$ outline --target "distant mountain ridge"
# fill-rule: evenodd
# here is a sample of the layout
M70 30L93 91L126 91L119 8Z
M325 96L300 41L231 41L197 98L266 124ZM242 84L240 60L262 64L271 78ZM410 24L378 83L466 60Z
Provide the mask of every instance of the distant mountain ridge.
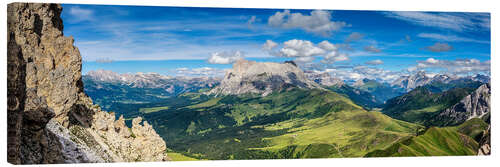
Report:
M220 82L220 78L214 77L201 77L173 76L169 76L163 75L156 73L145 73L139 72L135 74L125 73L127 74L120 74L112 71L104 70L97 70L95 71L89 71L86 75L82 76L87 79L91 79L95 81L111 83L117 83L127 85L131 87L138 88L164 88L172 93L173 86L197 87L212 87Z
M443 74L431 75L427 74L423 71L420 71L412 75L404 76L402 76L393 82L389 85L399 87L404 89L408 92L417 87L432 84L451 84L449 85L460 84L469 81L476 81L482 83L487 83L490 81L490 77L485 75L478 74L474 76L468 76L462 77L454 75Z
M214 87L219 84L221 78L209 77L201 77L167 76L154 73L119 74L115 72L103 70L89 71L86 75L82 76L82 80L85 86L85 91L95 102L105 109L111 109L113 104L120 105L124 103L136 103L157 102L169 97L176 96L183 93L192 92L206 91Z

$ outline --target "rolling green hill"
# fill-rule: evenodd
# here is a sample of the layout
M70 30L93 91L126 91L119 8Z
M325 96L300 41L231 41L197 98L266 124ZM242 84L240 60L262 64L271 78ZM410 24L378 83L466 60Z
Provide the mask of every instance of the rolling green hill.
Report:
M365 157L383 157L406 156L446 156L469 155L476 155L478 148L478 142L482 135L483 131L487 129L488 125L485 122L478 118L473 118L458 126L441 128L435 127L429 128L426 132L421 135L405 138L390 146L384 149L376 150L365 155Z
M339 157L360 157L373 150L384 148L405 137L415 135L422 126L393 119L379 112L368 112L344 96L334 92L316 89L309 90L301 89L293 89L288 91L276 92L264 97L248 94L236 96L227 96L213 97L199 101L193 100L189 105L185 103L174 105L167 103L161 109L154 112L143 112L142 115L154 126L156 131L167 141L167 147L179 153L200 159L257 159L280 158L316 158Z

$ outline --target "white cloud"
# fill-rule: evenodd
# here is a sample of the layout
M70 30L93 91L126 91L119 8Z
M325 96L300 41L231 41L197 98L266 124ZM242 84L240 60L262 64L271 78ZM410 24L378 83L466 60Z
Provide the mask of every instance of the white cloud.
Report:
M457 59L453 61L447 60L438 60L433 58L429 58L424 61L417 61L417 65L413 67L409 67L414 71L418 69L440 69L445 70L445 72L457 74L473 73L477 73L481 72L486 73L490 73L490 61L484 61L482 62L476 59Z
M71 20L73 22L89 21L93 20L93 11L88 9L83 9L77 6L73 7L72 6L69 10L69 14L73 17Z
M315 58L313 57L319 56L323 56L321 62L327 64L331 64L335 62L342 61L351 60L347 54L339 52L337 46L325 40L321 42L316 45L310 41L304 40L293 39L283 43L283 47L277 52L271 50L278 45L278 44L270 40L267 40L263 47L264 50L267 50L270 55L284 57L294 57L296 62L303 63L312 62Z
M310 15L304 15L300 13L291 13L290 10L286 10L282 12L277 12L273 15L269 17L268 22L269 25L274 27L289 28L298 28L303 29L308 32L314 33L319 35L328 36L335 32L348 25L344 22L339 22L341 21L336 22L331 20L332 17L330 12L326 11L319 10L311 11Z
M461 37L454 35L445 35L434 33L419 33L417 36L421 38L426 38L435 40L439 41L454 42L466 42L479 43L488 44L491 42L489 41L479 40L468 38Z
M331 51L338 50L338 48L333 44L325 40L325 41L320 42L318 45L318 47L319 47L325 50Z
M355 67L347 68L328 68L323 71L327 72L331 75L337 78L344 80L350 80L354 81L366 78L368 79L372 79L390 83L400 77L402 74L401 72L397 72L386 70L379 68L370 67L364 66L353 66Z
M293 39L288 41L284 42L284 47L280 49L280 52L282 56L287 57L304 57L317 56L325 53L326 51L316 46L311 42L310 41Z
M433 58L428 58L425 62L432 64L435 64L439 62L440 61Z
M378 59L376 60L374 60L365 62L365 64L370 65L380 65L384 63L382 60Z
M207 61L212 64L229 64L233 63L238 60L244 57L242 52L238 51L234 51L232 52L217 52L211 53L211 55L208 59Z
M460 32L465 31L474 31L479 30L481 31L490 29L490 15L486 13L440 13L418 12L412 12L397 11L393 12L385 12L386 16L402 20L418 25L438 28L451 30Z
M272 41L273 40L266 40L266 43L264 43L263 48L264 50L269 51L273 49L278 45L277 43Z
M331 64L340 61L345 61L350 60L350 59L347 54L343 53L339 53L338 51L332 51L325 55L323 60L320 62L327 64Z
M316 58L312 57L299 57L293 60L296 62L299 63L307 63L311 62Z
M452 46L446 43L444 43L436 42L435 44L424 48L426 49L426 50L434 52L446 52L452 50L453 48Z

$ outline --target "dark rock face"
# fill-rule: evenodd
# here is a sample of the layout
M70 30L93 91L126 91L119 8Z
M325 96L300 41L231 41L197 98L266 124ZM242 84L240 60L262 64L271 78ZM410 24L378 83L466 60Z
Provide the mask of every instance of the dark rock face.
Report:
M464 122L469 119L474 118L482 117L490 112L490 97L491 95L490 84L483 84L471 94L465 97L458 103L440 113L435 119L446 124L443 125L456 125Z
M8 116L9 120L8 127L9 134L8 141L8 161L12 163L56 163L61 161L52 155L58 152L57 141L51 141L52 135L43 129L49 120L57 115L53 108L49 108L49 104L61 103L63 96L57 100L48 96L49 89L53 89L55 84L62 81L57 78L53 78L55 70L54 62L58 61L67 55L70 57L67 53L62 53L56 56L53 50L69 47L67 52L76 51L76 48L63 45L66 41L72 42L72 38L66 38L62 37L62 20L53 17L60 14L62 9L59 5L37 4L23 4L17 3L8 5L8 108ZM78 90L77 88L67 88L70 89L75 89L75 95ZM58 112L61 112L62 108L58 108ZM47 103L48 99L53 103Z
M97 125L102 119L113 118L105 122L107 126L114 127L114 115L101 111L99 107L94 106L91 99L84 93L81 72L82 61L78 49L74 46L72 37L64 37L63 32L63 25L60 17L62 6L55 4L27 3L13 3L8 5L8 74L8 162L16 164L65 163L92 162L143 161L157 161L164 160L165 143L145 121L144 125L134 124L133 128L137 129L138 139L133 139L122 133L97 130ZM91 140L96 142L92 143L86 142ZM139 154L142 158L136 158Z
M483 132L483 135L479 143L479 147L480 147L478 151L478 155L490 155L491 153L491 126L489 126L488 129Z

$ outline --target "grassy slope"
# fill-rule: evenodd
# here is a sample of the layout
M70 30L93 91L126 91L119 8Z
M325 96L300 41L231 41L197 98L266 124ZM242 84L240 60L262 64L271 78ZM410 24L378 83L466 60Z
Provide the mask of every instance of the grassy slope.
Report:
M384 113L394 118L410 122L422 124L428 126L434 125L438 125L438 122L428 122L434 115L447 108L457 103L464 97L474 90L470 88L456 88L443 92L435 93L425 87L418 87L406 94L389 100L382 111Z
M359 157L372 150L386 147L401 138L415 134L419 126L390 118L378 112L367 112L344 96L330 91L297 89L289 91L271 94L265 97L248 96L228 96L213 98L203 102L198 102L188 106L166 106L167 109L151 113L145 115L146 119L153 124L156 130L167 142L168 147L182 153L200 158L215 159L246 159L279 158Z
M485 122L480 119L476 118L468 121L458 126L441 128L433 127L427 130L424 134L414 137L410 137L403 139L389 147L371 152L365 155L365 157L381 157L404 156L442 156L465 155L476 155L478 147L477 139L481 134L488 126Z
M479 141L482 135L483 131L487 129L488 127L488 123L479 118L473 118L460 125L452 127L447 127L453 130L455 130L461 133L469 136L477 141Z

